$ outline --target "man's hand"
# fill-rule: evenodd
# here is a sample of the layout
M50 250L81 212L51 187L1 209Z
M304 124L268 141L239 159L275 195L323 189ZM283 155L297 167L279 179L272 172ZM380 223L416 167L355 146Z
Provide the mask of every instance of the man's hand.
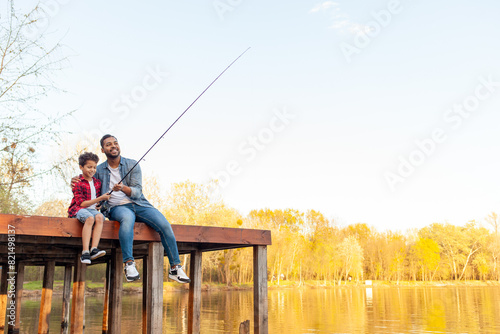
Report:
M76 184L79 180L80 179L79 176L74 176L71 180L71 189L73 189Z
M114 185L112 190L115 191L122 191L123 187L124 187L123 183L119 182L121 183L118 183Z

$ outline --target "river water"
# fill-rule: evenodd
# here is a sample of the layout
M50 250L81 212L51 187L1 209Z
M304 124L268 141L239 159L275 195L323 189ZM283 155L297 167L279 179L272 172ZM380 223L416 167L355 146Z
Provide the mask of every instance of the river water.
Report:
M500 286L464 287L438 287L343 287L308 289L291 289L269 290L269 333L301 334L306 333L484 333L500 333ZM238 333L239 323L249 318L253 327L253 291L219 291L202 293L201 331L208 334L217 333ZM166 292L164 296L163 323L163 333L187 333L188 292ZM141 333L142 308L142 295L123 295L122 332L129 334ZM86 333L101 333L103 304L103 295L86 298ZM40 298L25 298L22 307L22 319L21 333L36 333ZM61 318L61 296L56 295L53 299L50 323L50 333L59 333Z

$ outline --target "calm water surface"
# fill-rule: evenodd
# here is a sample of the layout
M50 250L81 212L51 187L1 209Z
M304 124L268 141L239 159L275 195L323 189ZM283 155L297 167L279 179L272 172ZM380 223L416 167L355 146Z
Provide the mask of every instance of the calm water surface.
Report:
M293 334L306 333L482 333L500 333L500 287L375 287L371 288L359 287L338 287L319 289L269 290L269 332ZM247 319L253 323L253 291L218 291L202 293L202 304L201 323L202 333L238 333L239 323ZM170 292L164 294L164 333L187 333L187 320L188 292ZM141 313L142 299L141 295L124 295L123 300L123 314L122 331L127 334L140 333L142 317ZM101 333L103 302L103 295L86 298L86 333ZM24 298L21 333L36 333L40 298ZM60 332L61 296L54 296L50 327L51 334Z

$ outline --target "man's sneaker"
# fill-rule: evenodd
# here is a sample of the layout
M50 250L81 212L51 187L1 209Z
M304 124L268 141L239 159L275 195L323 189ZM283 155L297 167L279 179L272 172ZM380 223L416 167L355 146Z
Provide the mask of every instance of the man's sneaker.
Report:
M81 263L86 264L91 264L91 259L90 254L87 250L86 252L83 252L80 258L81 259Z
M180 283L189 283L191 282L190 278L186 275L181 265L177 265L173 267L175 268L170 268L169 271L169 278L176 281Z
M90 259L93 260L94 260L105 255L106 255L106 251L97 249L98 248L93 248L90 253Z
M131 262L126 262L125 265L124 270L127 281L130 282L140 279L139 273L136 268L135 263L135 261L129 261Z

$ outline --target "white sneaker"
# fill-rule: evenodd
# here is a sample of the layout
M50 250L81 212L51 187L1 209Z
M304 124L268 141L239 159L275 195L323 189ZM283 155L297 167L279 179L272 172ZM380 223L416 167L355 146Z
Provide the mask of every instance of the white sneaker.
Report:
M173 268L170 268L169 271L169 278L176 281L180 283L189 283L191 282L190 278L186 275L181 265L177 265Z
M132 262L126 262L124 268L125 275L128 282L131 282L140 279L140 277L139 273L136 268L135 261L130 261Z

